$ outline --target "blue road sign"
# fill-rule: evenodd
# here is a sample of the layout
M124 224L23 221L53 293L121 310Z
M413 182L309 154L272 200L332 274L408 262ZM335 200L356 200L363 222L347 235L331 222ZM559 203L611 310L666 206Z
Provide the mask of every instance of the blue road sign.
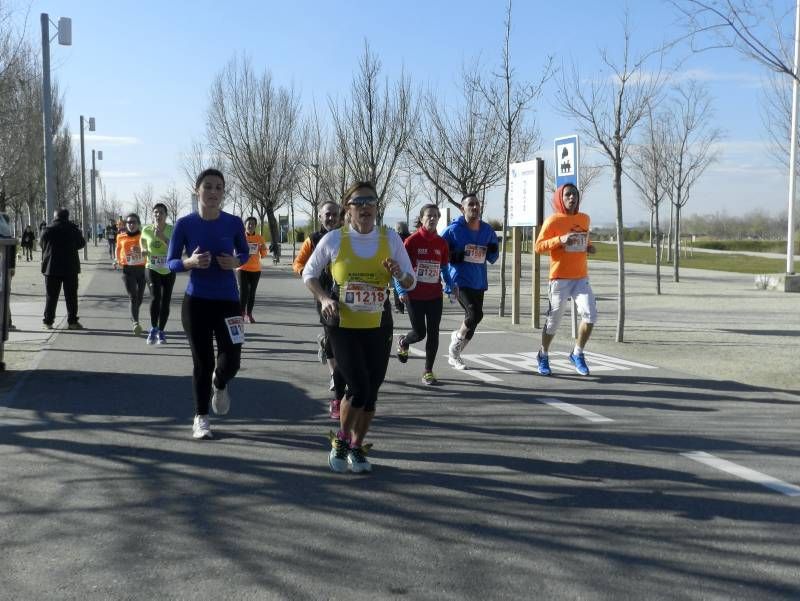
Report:
M556 138L554 144L555 161L556 187L570 183L580 188L579 181L580 154L579 141L578 135L571 135L562 137Z

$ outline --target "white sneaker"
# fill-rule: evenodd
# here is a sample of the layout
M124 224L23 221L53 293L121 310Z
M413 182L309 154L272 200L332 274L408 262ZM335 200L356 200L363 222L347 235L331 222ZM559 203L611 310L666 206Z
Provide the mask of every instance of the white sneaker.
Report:
M466 368L466 364L462 360L460 355L462 350L465 345L465 341L459 339L457 331L453 331L451 335L451 341L448 350L448 363L454 368L462 370Z
M230 408L230 398L227 389L218 389L212 385L212 397L211 402L214 413L218 415L224 415L228 413Z
M208 415L196 415L194 419L193 428L193 439L212 439L213 437L210 427Z

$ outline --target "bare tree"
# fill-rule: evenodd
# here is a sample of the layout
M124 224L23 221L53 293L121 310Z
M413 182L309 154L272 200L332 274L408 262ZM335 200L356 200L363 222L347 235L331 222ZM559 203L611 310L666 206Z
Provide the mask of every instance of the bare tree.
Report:
M175 220L185 207L185 202L174 181L167 187L166 191L159 196L158 201L164 204L167 208L167 212L171 219Z
M350 97L341 101L329 100L335 139L334 147L338 155L338 163L344 166L346 174L354 179L371 182L375 185L379 198L378 217L381 222L388 198L387 194L396 178L400 160L406 148L416 122L417 112L410 80L403 72L393 86L380 80L381 62L370 50L369 44L365 41L363 54L351 86Z
M140 217L145 216L150 212L154 203L154 190L152 184L149 183L144 185L141 190L133 194L134 205L133 206L132 211L140 216Z
M410 217L412 209L419 204L419 198L422 188L422 183L420 180L420 174L416 173L410 165L403 167L403 178L397 182L395 194L402 209L405 217L406 224L413 230L413 225Z
M314 105L311 115L304 125L302 138L303 142L303 158L297 179L297 194L306 205L301 204L300 210L309 217L312 229L316 229L318 225L318 214L324 187L321 180L321 176L329 167L327 163L331 154L328 146L329 142L315 106Z
M722 136L721 130L710 125L713 112L711 100L705 88L696 82L691 81L675 88L675 95L671 102L671 125L668 135L666 161L666 172L669 182L668 194L674 207L673 262L673 276L675 282L679 282L679 271L680 255L679 250L681 230L681 210L688 203L691 189L709 165L718 158L718 153L713 148Z
M626 17L623 27L623 42L622 55L618 61L614 60L604 48L600 54L605 70L596 77L588 81L586 87L578 84L585 81L580 74L577 65L573 62L570 70L562 69L558 77L558 107L562 113L576 120L579 133L587 138L607 155L613 170L613 184L615 195L618 268L618 303L616 337L617 342L624 342L625 306L625 280L623 202L622 184L623 164L627 154L631 136L660 92L665 79L663 64L666 50L664 46L644 53L635 58L631 56L630 26ZM649 63L655 63L653 70L648 69Z
M462 97L459 106L455 109L443 106L433 90L427 91L422 102L422 116L419 127L413 135L408 148L410 157L429 182L445 200L460 210L460 200L465 194L492 187L503 177L505 146L499 121L494 117L487 98L474 83L480 79L477 65L472 73L462 73Z
M239 184L243 196L252 202L261 221L268 220L272 239L278 239L277 210L288 201L295 188L297 172L302 160L300 138L300 113L299 98L294 89L276 86L269 71L256 75L250 60L233 58L215 79L212 85L207 127L212 150L222 155Z
M540 97L543 86L552 77L552 57L547 57L539 80L534 83L517 81L511 61L510 47L512 15L512 2L508 0L504 22L504 39L501 55L501 63L499 72L495 73L493 81L476 81L476 85L487 99L502 132L505 149L503 164L505 182L503 209L503 230L501 260L501 283L499 315L505 316L506 290L506 268L508 216L508 202L511 159L518 161L528 158L529 149L538 147L539 135L535 121L529 126L525 126L525 119L532 107L533 102ZM518 153L516 157L511 157L515 146Z
M652 107L648 107L648 112L642 136L638 144L631 148L629 166L624 172L638 190L644 203L651 215L651 227L655 234L651 236L651 245L655 237L656 293L661 295L661 257L659 240L661 240L660 223L660 207L668 191L669 183L665 175L667 158L666 154L669 141L667 118L663 115L653 116Z

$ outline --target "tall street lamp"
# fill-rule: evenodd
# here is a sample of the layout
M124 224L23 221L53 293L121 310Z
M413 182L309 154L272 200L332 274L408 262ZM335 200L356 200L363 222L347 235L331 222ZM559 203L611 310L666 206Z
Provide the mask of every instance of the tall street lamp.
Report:
M87 218L86 190L85 179L85 162L84 139L84 127L85 119L83 115L80 116L80 140L81 162L81 186L82 202L81 206L82 222L82 228L85 233ZM95 131L95 119L91 116L88 120L88 128L90 132ZM96 230L93 222L92 227L92 235L95 240L95 245L97 244L96 237ZM86 246L84 246L84 260L88 260L88 252Z
M91 199L92 221L92 226L94 233L95 241L95 245L97 245L97 233L96 210L96 164L95 159L99 160L103 160L103 151L95 151L93 148L92 153L91 187Z
M55 191L56 185L52 143L52 117L50 73L50 59L49 48L51 40L49 30L50 21L48 13L41 13L42 54L42 100L45 178L45 191L46 195L45 204L45 220L51 219L55 208ZM59 45L71 46L71 18L61 17L56 27Z

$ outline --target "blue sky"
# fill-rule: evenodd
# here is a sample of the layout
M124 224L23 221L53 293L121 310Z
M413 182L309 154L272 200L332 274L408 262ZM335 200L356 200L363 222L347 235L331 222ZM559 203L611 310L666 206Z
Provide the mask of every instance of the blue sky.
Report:
M257 69L270 69L277 83L296 86L308 106L314 101L324 110L329 96L346 94L366 38L392 78L404 68L418 84L432 86L455 99L460 66L479 58L486 67L499 63L505 2L488 0L372 2L350 0L274 2L233 1L225 6L215 2L159 1L33 0L28 4L17 0L17 16L29 9L27 31L34 44L39 44L39 14L46 11L54 22L60 15L73 18L73 46L51 46L52 72L64 91L67 116L73 132L77 134L79 115L96 117L97 131L86 138L87 149L103 149L105 159L99 166L110 194L114 192L126 207L135 193L151 182L157 196L173 182L182 190L186 187L180 159L193 140L204 137L208 91L213 77L235 53L248 53ZM709 169L684 212L741 214L760 207L774 214L786 208L787 189L785 171L768 155L759 109L759 90L766 70L729 52L715 51L690 56L680 67L705 81L714 100L716 125L725 131L721 162ZM598 52L602 47L619 56L625 1L574 0L568 3L516 0L514 7L511 57L520 78L537 79L546 54L578 62L583 73L598 72ZM671 33L677 16L662 0L628 2L634 52L652 47ZM554 137L575 132L574 124L553 109L555 86L550 84L535 108L544 143L535 156L551 157ZM597 225L614 221L614 206L610 178L606 175L586 194L582 207ZM624 204L625 222L630 225L647 218L632 186L627 184ZM501 216L500 191L490 194L487 215ZM389 209L390 220L400 210ZM768 181L771 194L763 194Z

